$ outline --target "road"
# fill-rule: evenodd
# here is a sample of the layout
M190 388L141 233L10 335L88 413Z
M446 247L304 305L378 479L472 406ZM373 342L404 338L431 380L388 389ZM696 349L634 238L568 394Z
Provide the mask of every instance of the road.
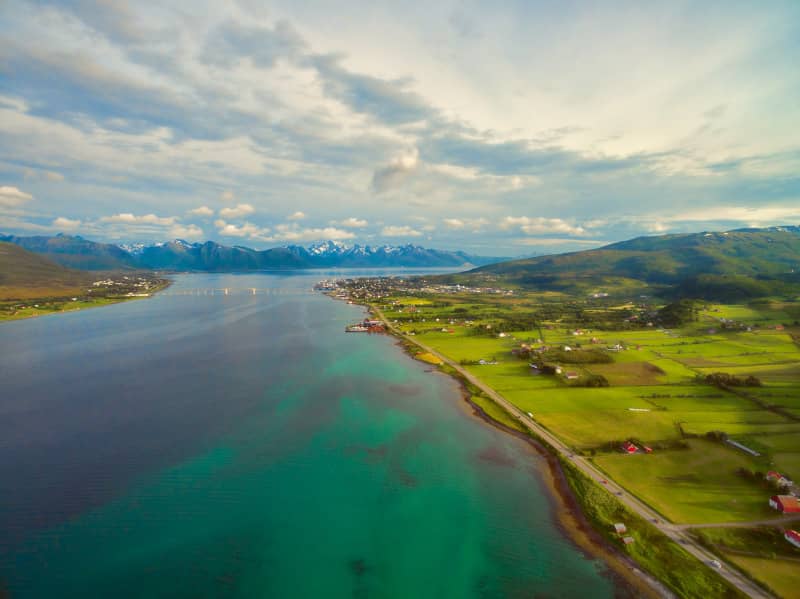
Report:
M758 598L770 598L773 597L737 571L725 566L718 570L710 564L719 558L689 536L685 528L664 521L663 517L643 502L628 493L588 460L575 454L570 448L554 435L468 371L461 365L415 338L404 335L394 327L379 308L373 304L372 308L390 331L415 344L424 351L434 355L454 369L467 380L515 417L534 434L545 441L563 457L569 461L585 475L595 481L633 512L648 521L670 539L680 544L682 548L705 564L716 573L749 597Z

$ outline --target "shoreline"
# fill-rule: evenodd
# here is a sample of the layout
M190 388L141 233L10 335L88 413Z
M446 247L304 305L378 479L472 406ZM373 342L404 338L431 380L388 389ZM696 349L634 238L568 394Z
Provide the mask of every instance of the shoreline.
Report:
M122 296L110 298L97 298L98 300L105 299L109 299L106 302L98 303L94 305L82 306L70 309L54 310L42 310L36 313L19 316L13 315L7 318L0 318L0 326L4 323L25 320L29 320L48 316L89 310L128 302L138 300L147 300L152 298L158 293L166 289L172 285L174 281L171 279L164 279L166 282L146 296ZM35 298L18 301L34 302L41 301ZM51 298L56 300L62 299L66 302L66 298ZM4 301L13 301L11 300L1 300Z
M532 435L513 429L494 418L475 402L465 380L456 372L447 372L437 365L428 364L427 372L443 375L455 381L465 404L471 408L471 415L481 420L486 424L525 442L546 461L546 467L536 467L546 491L545 495L553 510L553 517L557 527L572 544L587 557L601 561L606 568L602 574L617 583L623 597L645 597L653 599L675 598L674 593L653 576L643 571L633 559L623 553L600 534L590 521L582 509L579 501L570 485L565 471L555 453L543 442ZM383 320L386 325L386 332L408 357L418 362L411 349L415 344L396 333L381 314L375 314L371 307L365 304L353 304L360 306L370 314Z
M622 597L644 597L660 599L676 596L659 581L640 569L634 560L627 556L601 536L584 513L574 492L570 486L565 472L559 460L543 443L532 436L511 428L486 413L483 408L472 400L472 395L461 378L431 365L427 372L446 376L456 382L464 403L471 408L471 415L487 424L528 444L546 462L546 467L537 467L544 487L546 499L553 509L553 517L557 527L587 558L600 560L606 568L602 575L611 578L622 592ZM393 333L389 333L405 354L417 361L402 338Z
M475 416L486 423L529 444L546 462L547 467L540 469L548 500L554 508L554 519L560 531L588 557L601 560L608 570L603 573L622 585L624 590L632 596L643 596L656 598L675 597L672 593L654 578L640 570L631 558L621 553L619 549L603 538L586 517L574 492L569 485L566 474L557 457L543 444L533 437L511 428L493 418L471 399L471 395L462 382L457 380L461 389L463 399L472 409Z

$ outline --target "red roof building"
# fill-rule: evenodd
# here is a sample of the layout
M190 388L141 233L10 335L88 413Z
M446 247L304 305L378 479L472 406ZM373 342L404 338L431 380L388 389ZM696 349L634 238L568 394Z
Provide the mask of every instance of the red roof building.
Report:
M629 441L622 445L622 450L627 453L630 454L637 453L638 449L634 444Z
M784 536L785 539L796 547L800 548L800 535L797 531L791 530L786 530Z
M789 495L783 495L777 496L778 495L770 497L769 506L774 509L782 513L800 513L800 502L797 497Z
M764 478L768 481L773 481L780 485L790 485L791 481L779 472L773 471L769 471Z

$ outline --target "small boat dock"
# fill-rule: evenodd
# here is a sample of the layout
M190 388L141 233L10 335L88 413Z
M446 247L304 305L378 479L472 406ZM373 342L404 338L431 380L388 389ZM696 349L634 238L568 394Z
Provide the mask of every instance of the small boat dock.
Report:
M363 321L358 323L349 325L345 327L345 332L358 333L385 333L385 325L381 320L365 319Z

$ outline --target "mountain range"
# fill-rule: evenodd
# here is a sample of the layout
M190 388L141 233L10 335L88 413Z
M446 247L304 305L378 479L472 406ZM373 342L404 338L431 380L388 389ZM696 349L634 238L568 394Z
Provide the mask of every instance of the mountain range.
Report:
M30 251L44 256L60 265L84 270L143 269L194 271L243 271L282 268L302 269L307 268L343 268L416 267L470 267L488 264L504 259L470 255L464 252L429 249L414 245L350 246L334 241L327 241L304 247L295 245L264 250L256 250L241 246L225 246L212 241L193 243L177 240L164 243L116 245L91 241L81 237L60 234L55 236L20 237L0 234L0 241L16 244Z
M529 289L559 291L567 293L628 293L639 289L663 296L688 297L734 301L770 295L800 293L800 226L764 228L641 237L590 250L506 261L414 246L349 246L333 241L321 242L308 247L290 246L259 251L239 246L224 246L214 242L192 243L180 240L153 244L115 245L90 241L78 236L65 235L28 237L0 236L0 244L4 250L0 260L0 281L5 274L11 284L11 274L22 283L27 271L34 272L36 281L48 278L74 285L79 279L74 271L57 270L62 267L85 270L148 269L182 271L244 271L280 268L286 269L368 267L478 267L462 273L436 277L439 281L464 283L479 286L499 284ZM14 251L14 244L32 253Z
M784 226L758 229L752 228L720 232L708 232L641 237L612 244L596 249L510 261L482 266L462 274L440 277L445 280L483 285L489 280L523 288L561 291L570 293L600 291L611 292L647 288L662 295L733 300L797 291L800 286L800 226Z

